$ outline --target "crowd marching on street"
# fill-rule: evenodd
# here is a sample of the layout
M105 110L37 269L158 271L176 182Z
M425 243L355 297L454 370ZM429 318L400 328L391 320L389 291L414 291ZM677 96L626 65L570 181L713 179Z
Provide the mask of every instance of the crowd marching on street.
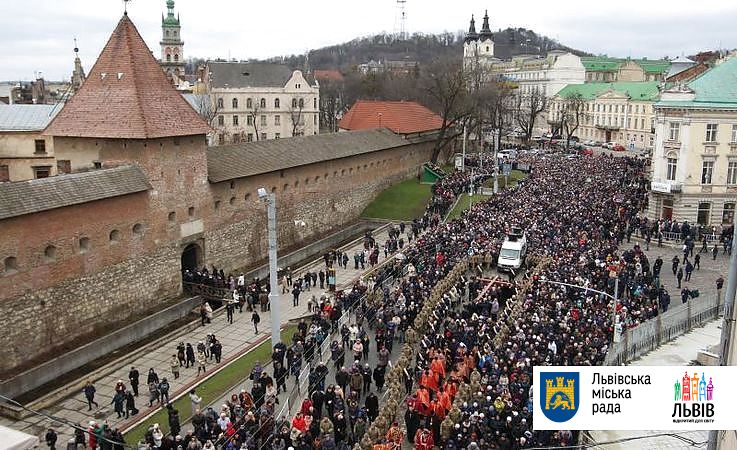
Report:
M455 172L435 183L424 216L392 228L382 244L367 232L362 251L325 253L323 266L294 276L288 267L279 279L281 293L291 293L295 308L305 293L311 318L300 322L291 341L274 346L269 369L258 363L248 376L249 383L219 408L205 407L195 389L189 393L192 411L191 429L181 429L178 412L169 402L169 382L150 368L145 386L148 402L167 408L170 432L165 434L158 425L149 428L143 448L253 450L347 449L358 443L379 414L382 394L394 347L402 344L432 290L458 262L477 255L481 266L452 285L430 321L430 332L420 336L414 367L403 374L406 391L404 420L396 420L375 450L399 449L408 443L419 449L508 449L573 445L577 433L570 431L532 431L532 367L536 365L595 365L603 363L616 326L631 328L668 310L671 299L662 274L663 259L649 260L646 255L652 236L661 241L665 230L682 233L684 258L670 261L680 289L700 267L706 244L694 255L698 235L688 224L647 220L642 213L647 200L643 161L605 156L588 158L530 157L523 161L532 168L528 178L480 203L455 220L444 223L441 219L470 183L490 177L489 171ZM251 312L254 328L259 326L258 310L268 311L268 294L258 279L246 283L244 276L227 276L214 268L185 273L185 280L229 289L233 296L224 303L230 321L235 310ZM512 226L524 229L536 264L528 273L510 274L510 282L487 286L476 276L494 267L503 240ZM214 335L195 345L181 342L171 356L170 373L177 379L181 370L205 370L212 361L220 362L222 346ZM310 290L327 286L331 267L360 269L377 266L381 252L389 261L348 290L318 296ZM128 385L119 380L113 400L117 416L135 414L141 374L132 366ZM298 382L304 367L308 370L308 389L297 413L290 417L280 416L279 394ZM97 437L121 438L115 431L90 421L90 436L78 432L77 439L95 448ZM618 284L615 322L611 300L593 290L612 293ZM94 404L95 387L89 382L84 391L90 410ZM202 325L212 319L212 307L202 304ZM630 242L633 232L644 240L644 245ZM576 289L547 282L560 282L592 289ZM531 285L523 293L517 289L523 279ZM513 305L521 305L522 314L510 314ZM345 324L338 321L345 311L351 316ZM698 296L698 292L685 290L686 299ZM114 448L101 439L101 449ZM319 350L330 341L326 355Z

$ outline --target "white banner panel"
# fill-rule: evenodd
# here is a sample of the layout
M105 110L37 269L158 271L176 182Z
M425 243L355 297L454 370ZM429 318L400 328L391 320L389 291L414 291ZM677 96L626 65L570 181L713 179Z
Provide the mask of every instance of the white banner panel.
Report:
M735 419L737 409L737 366L609 366L589 367L567 366L534 366L534 406L533 425L535 430L732 430L737 426Z

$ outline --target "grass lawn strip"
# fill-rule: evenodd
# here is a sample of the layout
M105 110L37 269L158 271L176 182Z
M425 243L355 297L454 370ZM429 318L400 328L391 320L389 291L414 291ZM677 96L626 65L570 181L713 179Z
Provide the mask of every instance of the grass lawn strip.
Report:
M460 217L463 212L469 209L469 198L467 193L463 193L460 199L448 216L448 220L452 220ZM480 202L490 199L492 197L479 194L474 194L472 197L472 204L475 205Z
M431 197L431 185L427 184L420 184L416 178L412 178L395 185L381 192L377 197L362 213L362 217L367 218L389 219L396 220L411 220L422 215L428 202Z
M268 363L271 357L271 340L268 339L235 360L212 377L193 387L202 398L202 405L210 404L245 380L257 360L263 364ZM168 432L168 416L166 408L160 408L157 412L136 426L128 430L124 435L126 443L135 444L144 437L145 433L152 424L158 423L164 435ZM189 389L171 404L179 411L180 423L185 423L191 419L191 404L188 394ZM296 329L296 325L290 325L281 330L282 342L288 342ZM140 400L145 401L146 395L142 394Z

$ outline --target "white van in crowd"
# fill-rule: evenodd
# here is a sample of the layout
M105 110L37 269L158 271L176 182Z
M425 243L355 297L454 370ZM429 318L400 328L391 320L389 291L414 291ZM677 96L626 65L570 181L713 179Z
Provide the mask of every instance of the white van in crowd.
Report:
M510 270L517 271L522 265L526 256L527 248L527 242L526 235L521 228L516 227L512 227L511 231L504 240L498 257L497 266L500 271Z

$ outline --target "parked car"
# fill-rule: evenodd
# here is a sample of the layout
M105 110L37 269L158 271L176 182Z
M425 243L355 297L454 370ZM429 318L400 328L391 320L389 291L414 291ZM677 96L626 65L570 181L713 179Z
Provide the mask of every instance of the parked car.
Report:
M619 144L614 144L611 149L614 151L626 151L625 147Z
M591 145L596 147L600 147L604 144L600 141L597 141L595 139Z
M614 146L617 145L615 142L607 142L603 144L602 147L606 149L613 149Z
M587 147L585 147L581 149L579 153L584 156L593 156L594 153L592 149Z

